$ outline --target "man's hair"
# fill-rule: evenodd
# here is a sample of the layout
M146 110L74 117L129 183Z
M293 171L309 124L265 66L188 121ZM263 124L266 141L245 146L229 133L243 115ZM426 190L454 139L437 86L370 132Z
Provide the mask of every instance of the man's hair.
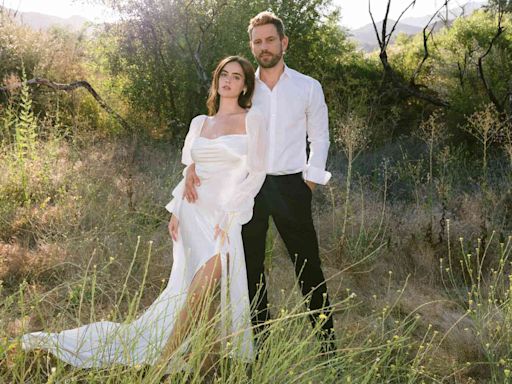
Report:
M255 27L269 24L273 24L276 28L281 40L285 37L285 30L284 25L282 20L273 13L268 11L263 11L265 12L261 12L251 19L248 27L249 39L252 39L252 31Z

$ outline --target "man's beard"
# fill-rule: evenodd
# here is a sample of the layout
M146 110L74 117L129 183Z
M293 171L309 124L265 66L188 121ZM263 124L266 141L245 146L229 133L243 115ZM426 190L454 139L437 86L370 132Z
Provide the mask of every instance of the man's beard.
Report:
M261 52L259 57L256 57L256 60L261 67L266 68L271 68L273 67L279 62L283 55L282 49L279 53L275 54L268 52L268 51L264 53L267 54L271 55L271 57L270 61L263 61L263 60L260 56L263 54Z

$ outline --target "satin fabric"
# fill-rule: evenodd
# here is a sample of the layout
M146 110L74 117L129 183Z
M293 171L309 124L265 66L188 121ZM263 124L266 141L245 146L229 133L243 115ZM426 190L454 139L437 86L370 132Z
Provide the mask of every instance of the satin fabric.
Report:
M266 133L263 117L255 110L250 110L246 116L246 134L220 136L214 140L199 136L207 116L193 118L182 152L182 162L187 166L194 163L202 185L197 188L199 198L196 203L189 203L183 199L184 178L172 192L173 198L165 208L179 218L178 240L173 242L173 263L168 285L151 306L146 309L140 317L129 323L118 323L102 321L55 333L45 332L36 332L23 335L21 340L24 350L36 348L47 349L64 361L77 367L89 368L120 364L128 365L153 364L158 360L175 324L177 314L184 305L190 284L195 274L211 257L220 254L222 266L221 291L221 328L224 344L229 340L232 350L232 355L243 360L251 360L254 356L245 260L240 226L251 219L254 199L265 179L265 141ZM214 227L218 224L227 232L227 241L214 238ZM183 354L188 348L188 341L180 349Z

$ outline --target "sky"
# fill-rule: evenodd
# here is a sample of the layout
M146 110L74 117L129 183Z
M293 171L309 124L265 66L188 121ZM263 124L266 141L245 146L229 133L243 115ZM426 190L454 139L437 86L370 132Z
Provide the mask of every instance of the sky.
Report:
M23 12L36 12L63 18L68 18L72 16L77 15L84 17L92 21L97 22L109 21L116 17L109 9L95 4L91 1L83 0L0 0L0 6L2 3L6 7Z
M115 16L105 8L86 0L0 0L5 6L24 12L29 11L38 12L65 18L75 15L80 15L89 19L89 20L99 22L112 20ZM333 0L333 3L341 8L342 12L342 17L341 24L351 29L355 29L371 22L368 12L368 0ZM415 7L407 12L404 17L409 17L422 16L433 13L443 4L444 0L417 0ZM388 1L382 0L371 0L372 7L372 11L376 20L381 20L384 16L385 8ZM392 0L391 13L390 17L395 20L401 12L412 0ZM468 0L451 0L452 6L468 2Z

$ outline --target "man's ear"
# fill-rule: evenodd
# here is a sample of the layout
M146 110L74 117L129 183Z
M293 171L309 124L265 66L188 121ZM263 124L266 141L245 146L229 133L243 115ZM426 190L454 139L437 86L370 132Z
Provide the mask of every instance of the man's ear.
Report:
M288 36L284 36L281 41L283 51L286 51L288 47L288 43L289 41Z

